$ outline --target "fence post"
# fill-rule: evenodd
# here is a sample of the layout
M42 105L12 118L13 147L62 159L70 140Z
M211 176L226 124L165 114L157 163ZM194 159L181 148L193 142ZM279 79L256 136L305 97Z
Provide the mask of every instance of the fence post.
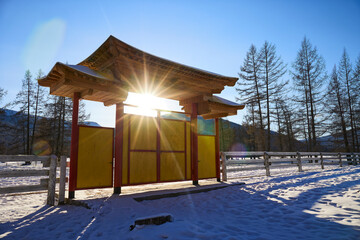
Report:
M303 171L302 168L301 155L298 151L297 153L297 157L298 167L298 171L301 172Z
M264 163L266 172L266 176L270 176L270 172L269 161L269 156L267 152L264 152Z
M339 166L342 167L342 162L341 153L338 153L339 161Z
M66 175L66 163L67 157L65 156L61 156L60 159L60 176L59 193L59 204L64 204L65 200L65 193Z
M223 152L221 152L221 156L222 172L222 179L223 181L227 181L227 174L226 159L226 154Z
M322 153L320 153L321 163L321 168L324 169L323 157Z
M53 206L55 205L55 195L56 177L57 158L55 155L51 155L50 160L49 176L48 187L47 204Z
M356 152L355 155L353 152L352 155L353 153L352 158L352 163L353 165L357 165L357 160L358 160Z

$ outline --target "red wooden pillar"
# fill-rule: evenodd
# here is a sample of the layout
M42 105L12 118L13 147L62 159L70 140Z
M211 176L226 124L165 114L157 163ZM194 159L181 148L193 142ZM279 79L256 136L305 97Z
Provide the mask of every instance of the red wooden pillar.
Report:
M160 174L161 168L160 164L161 152L161 142L160 125L160 119L161 121L160 115L160 111L157 111L157 146L156 150L157 158L157 182L160 182Z
M78 152L79 136L78 119L79 107L80 93L78 92L74 92L73 103L72 121L71 142L70 164L69 183L69 199L71 199L75 197L75 192L77 176L77 170Z
M196 103L192 103L191 120L191 149L192 171L192 175L193 185L197 185L198 183L198 135L197 122L198 104Z
M121 192L122 179L123 151L123 133L124 109L124 105L121 101L121 103L116 104L116 114L115 135L115 156L114 183L114 194L120 194Z
M216 172L216 177L218 182L220 182L220 150L219 133L219 119L217 118L215 118L215 152L216 156L215 160Z

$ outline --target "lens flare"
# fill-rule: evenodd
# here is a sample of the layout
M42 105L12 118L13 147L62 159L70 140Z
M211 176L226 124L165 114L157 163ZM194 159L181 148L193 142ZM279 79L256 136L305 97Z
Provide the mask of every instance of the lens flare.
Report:
M29 37L26 46L22 55L22 59L26 69L37 69L44 68L44 66L51 66L48 64L52 64L63 42L65 34L66 25L64 21L60 19L53 19L48 21L37 26Z
M47 141L41 140L39 141L38 141L34 144L33 145L33 153L38 156L42 156L49 155L51 154L52 150L50 146Z

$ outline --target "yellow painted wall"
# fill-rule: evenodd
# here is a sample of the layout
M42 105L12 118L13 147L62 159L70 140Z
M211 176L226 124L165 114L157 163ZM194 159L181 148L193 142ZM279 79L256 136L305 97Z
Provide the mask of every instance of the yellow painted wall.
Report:
M130 125L131 125L130 129L131 133L130 142L130 149L135 150L133 149L140 150L156 150L157 139L157 135L156 118L136 115L131 115L130 120L131 121Z
M179 121L162 119L160 120L161 138L160 136L161 142L161 150L170 151L170 150L175 151L184 151L185 149L185 123L181 121Z
M79 142L78 155L77 178L77 189L104 187L112 187L112 175L113 167L112 169L113 157L113 147L114 129L79 126Z
M183 153L171 153L165 152L167 153L161 153L160 164L160 181L170 181L185 180L185 154Z
M215 155L215 136L198 136L198 161L199 159L198 166L198 175L199 179L216 177Z
M157 129L157 120L156 118L127 114L124 119L123 172L123 185L136 184L157 181L157 161L156 157ZM160 151L185 151L186 147L186 153L181 153L161 152L160 157L160 181L173 181L191 179L191 149L190 122L186 122L166 119L161 118L160 121ZM198 136L199 168L199 179L206 178L216 177L215 162L215 136ZM129 119L131 124L130 131L130 146L132 150L151 150L155 152L144 152L130 151L130 182L128 182L128 147ZM185 141L185 130L186 132L186 144Z
M156 152L131 152L130 155L130 184L145 183L156 182L157 180L157 169Z

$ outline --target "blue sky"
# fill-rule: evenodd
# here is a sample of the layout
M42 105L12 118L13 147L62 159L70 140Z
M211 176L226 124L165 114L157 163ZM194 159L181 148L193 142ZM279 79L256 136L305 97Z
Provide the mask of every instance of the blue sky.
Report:
M155 55L188 65L224 75L236 76L247 51L252 43L259 47L266 40L276 45L278 53L290 67L295 58L301 42L305 35L310 39L311 43L318 47L320 54L325 58L328 71L338 62L345 46L353 63L360 54L360 1L353 0L325 1L290 1L255 1L185 1L74 1L33 1L0 0L0 86L9 92L5 101L12 101L19 90L26 68L34 74L41 68L46 74L57 61L72 64L77 64L93 52L111 35L135 47ZM114 110L103 106L99 103L87 103L87 109L91 114L91 119L105 126L112 126L114 119ZM236 94L235 89L226 87L221 96L234 101ZM244 115L239 112L238 116L229 119L240 124Z

